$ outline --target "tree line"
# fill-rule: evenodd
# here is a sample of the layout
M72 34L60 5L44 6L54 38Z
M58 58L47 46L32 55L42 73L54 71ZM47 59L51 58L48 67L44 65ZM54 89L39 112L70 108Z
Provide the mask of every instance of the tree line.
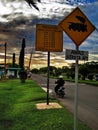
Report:
M91 62L87 62L82 64L79 64L79 78L81 78L83 80L87 79L92 80L94 79L95 74L98 74L98 62L92 61ZM60 76L58 75L63 74L68 78L74 79L75 77L75 63L71 63L73 64L70 64L70 66L64 66L61 68L57 68L54 66L50 66L50 75L53 76ZM15 53L13 53L13 56L12 63L8 63L8 65L7 63L8 67L17 67L15 68L19 67L24 71L25 71L24 62L24 58L25 52L24 52L26 45L25 40L23 37L22 42L19 58L19 64L16 64L15 61L16 61L15 58ZM40 73L47 74L47 69L48 71L47 67L43 67L39 69L35 68L34 68L30 71L33 73L38 73L38 74Z
M92 80L94 79L95 74L98 74L98 62L92 61L91 62L87 62L82 64L79 64L79 78L83 80L87 79ZM63 74L68 78L74 79L75 77L75 63L71 63L73 64L70 64L70 66L64 66L61 68L57 68L54 66L50 66L50 76L60 76L58 75ZM47 67L43 67L39 69L35 68L30 71L33 73L42 73L46 74L47 72Z

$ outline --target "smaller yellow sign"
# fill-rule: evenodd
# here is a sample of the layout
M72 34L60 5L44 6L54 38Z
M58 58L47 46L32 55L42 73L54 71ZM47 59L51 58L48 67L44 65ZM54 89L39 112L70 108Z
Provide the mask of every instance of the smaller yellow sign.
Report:
M91 33L95 30L95 28L92 24L87 18L81 10L77 7L78 8L76 8L66 17L62 20L59 24L62 28L73 41L78 47Z
M61 52L63 49L63 34L62 30L59 26L55 25L51 25L37 24L36 27L36 51L42 51L57 52Z

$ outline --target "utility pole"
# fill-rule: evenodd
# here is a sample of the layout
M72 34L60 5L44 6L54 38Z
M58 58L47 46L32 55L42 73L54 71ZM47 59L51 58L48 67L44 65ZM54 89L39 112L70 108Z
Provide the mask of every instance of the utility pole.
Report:
M31 51L29 63L29 68L30 70L31 61L33 52L33 48Z
M5 50L5 56L4 60L5 64L5 72L6 70L6 53L7 43L4 44Z
M34 45L33 43L33 47L31 51L29 63L29 69L30 71L31 59L32 61L32 56L34 49Z

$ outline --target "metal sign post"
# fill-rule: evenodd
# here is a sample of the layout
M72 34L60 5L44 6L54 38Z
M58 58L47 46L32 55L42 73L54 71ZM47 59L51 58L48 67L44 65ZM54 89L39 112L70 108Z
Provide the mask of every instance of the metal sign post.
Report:
M61 27L72 40L76 45L76 50L78 55L78 46L82 44L82 43L95 29L95 27L89 20L85 15L79 8L80 7L76 7L67 17L62 20L59 24ZM78 103L78 59L79 61L78 56L76 56L76 60L75 75L75 97L74 112L74 130L77 130L77 115L78 111L77 113ZM77 37L78 35L78 39Z
M47 105L49 105L49 81L50 69L50 52L48 52L48 61L47 74Z
M63 50L63 32L61 28L59 27L61 26L55 25L51 25L41 24L37 24L36 29L37 27L36 32L36 51L44 51L48 52L48 60L47 75L47 105L49 105L49 83L50 67L50 52L62 52Z
M77 130L77 120L78 106L78 57L76 57L76 61L75 70L75 92L74 105L74 130ZM77 45L76 48L77 53L79 48Z

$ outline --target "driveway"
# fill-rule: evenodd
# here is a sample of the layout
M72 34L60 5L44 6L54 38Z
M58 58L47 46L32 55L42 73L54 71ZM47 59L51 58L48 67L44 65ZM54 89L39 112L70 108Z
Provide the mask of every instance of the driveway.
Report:
M87 85L83 83L78 85L78 118L84 122L93 130L98 130L98 87ZM65 84L65 91L66 95L63 99L56 96L54 92L55 83L55 79L50 79L49 86L50 90L49 90L51 95L53 96L62 103L62 105L66 107L69 111L73 113L74 111L74 89L75 83L69 82L66 81ZM47 86L47 77L43 77L42 75L33 74L32 77L32 79L36 82L43 88L46 90Z

